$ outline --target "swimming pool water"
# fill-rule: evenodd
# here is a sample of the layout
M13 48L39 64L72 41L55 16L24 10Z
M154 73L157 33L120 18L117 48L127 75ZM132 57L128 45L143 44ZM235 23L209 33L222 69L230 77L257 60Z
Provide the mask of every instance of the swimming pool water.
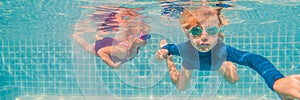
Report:
M44 100L58 96L65 99L70 100L66 97L78 96L84 99L93 99L91 97L112 97L116 99L132 99L132 97L140 97L146 99L156 98L157 99L199 99L205 95L217 99L227 98L232 99L245 98L278 99L277 95L269 89L262 79L256 72L249 68L244 66L237 66L240 79L237 84L229 84L221 78L213 73L205 72L195 73L191 87L184 92L178 92L170 81L165 64L153 60L153 56L158 47L158 44L161 39L166 39L174 43L178 43L185 40L180 29L176 26L176 22L170 23L168 26L161 23L162 20L159 15L160 9L156 1L144 1L128 2L120 0L114 1L94 1L76 0L54 1L19 0L9 1L0 0L0 76L0 99L2 100L19 97L21 99L31 98L44 96ZM300 34L298 33L300 25L299 15L300 3L293 0L276 1L268 0L241 0L235 3L237 5L236 10L224 11L224 15L229 19L230 24L225 27L226 43L239 49L248 51L262 55L267 58L285 75L296 74L300 74ZM103 63L95 56L84 51L72 40L71 36L75 30L74 25L79 20L85 19L87 14L93 13L90 9L81 8L81 6L98 6L105 4L114 4L126 6L130 6L145 7L144 13L153 17L150 21L152 38L148 45L142 49L137 57L120 70L112 70ZM177 58L178 62L180 62L181 58ZM179 67L180 63L176 63Z

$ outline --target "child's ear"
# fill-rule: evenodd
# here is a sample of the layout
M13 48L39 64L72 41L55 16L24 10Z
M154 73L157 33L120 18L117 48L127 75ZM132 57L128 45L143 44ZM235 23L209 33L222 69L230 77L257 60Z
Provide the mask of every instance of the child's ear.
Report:
M223 41L225 37L223 33L219 33L219 40L222 41Z
M220 14L223 8L221 7L220 7L216 8L216 9L218 13L219 14Z
M190 35L186 33L185 32L185 36L188 38L190 38Z
M187 30L188 29L183 29L183 32L188 39L190 36Z

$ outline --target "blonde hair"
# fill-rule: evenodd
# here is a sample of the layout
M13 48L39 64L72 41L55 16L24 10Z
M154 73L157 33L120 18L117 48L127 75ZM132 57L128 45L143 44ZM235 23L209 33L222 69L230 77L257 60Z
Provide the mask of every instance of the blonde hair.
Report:
M132 19L126 22L127 23L123 25L125 26L121 26L124 31L127 32L128 35L132 35L141 34L139 33L133 33L131 32L145 31L149 31L150 27L142 18L135 18L133 19Z
M116 40L121 40L119 41L126 39L130 36L134 35L135 36L141 34L140 32L143 32L148 33L150 31L150 27L143 19L139 18L133 18L135 19L131 19L126 22L125 23L123 26L120 26L120 31L119 31L117 35L116 33Z
M190 30L193 27L198 26L200 22L207 21L209 21L216 17L217 17L219 25L219 27L221 27L228 24L228 20L225 17L221 12L222 8L214 8L207 6L199 6L201 7L193 8L191 9L193 10L189 10L185 9L181 15L179 19L179 21L183 28L186 29ZM219 36L220 36L219 41L223 41L225 37L223 33L220 33ZM186 33L184 34L188 37L190 36Z
M201 7L194 8L190 10L184 10L179 19L179 21L184 29L189 29L200 24L198 23L201 22L205 20L210 20L215 17L217 17L219 21L219 27L223 26L224 25L228 24L227 18L226 20L224 16L221 12L222 8L217 8L217 9L207 6L199 6Z

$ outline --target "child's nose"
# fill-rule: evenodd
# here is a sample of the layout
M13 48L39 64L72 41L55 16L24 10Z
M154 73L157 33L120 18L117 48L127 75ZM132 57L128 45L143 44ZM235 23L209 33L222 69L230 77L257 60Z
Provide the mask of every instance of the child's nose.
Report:
M207 42L208 40L208 34L204 31L203 31L200 38L202 42Z

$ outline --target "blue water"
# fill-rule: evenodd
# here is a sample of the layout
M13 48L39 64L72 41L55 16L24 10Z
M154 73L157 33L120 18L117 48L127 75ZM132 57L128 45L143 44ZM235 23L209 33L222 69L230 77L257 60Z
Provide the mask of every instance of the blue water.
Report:
M195 73L191 86L184 92L178 92L172 84L169 78L166 67L163 63L156 62L153 57L158 46L159 40L166 39L174 43L178 43L186 40L175 22L167 23L163 23L160 17L160 9L157 2L153 1L149 1L129 2L120 0L112 1L94 1L74 0L56 1L16 0L12 1L0 0L0 81L0 94L1 100L27 95L74 96L83 96L87 98L90 96L111 96L120 98L127 97L149 97L167 98L178 97L182 99L189 97L200 97L204 95L212 96L235 97L277 98L277 95L269 89L262 79L256 72L249 68L244 66L237 66L240 79L237 84L229 84L221 78L215 77L211 78L211 73L205 72ZM230 24L224 27L226 38L226 43L239 49L248 51L262 55L267 58L285 75L296 74L300 74L300 34L298 33L300 25L300 5L299 1L291 0L280 0L276 1L270 0L241 0L235 3L238 6L233 10L228 10L223 12L225 16L229 19ZM98 6L104 4L109 4L120 5L130 7L145 7L143 13L153 17L148 20L151 28L152 39L146 47L141 49L139 56L129 63L122 70L112 70L99 60L96 56L89 54L84 51L72 40L71 35L76 31L74 26L78 21L88 18L85 16L94 12L90 9L81 8L81 6ZM177 58L178 62L180 62L181 58ZM175 63L179 66L181 63Z

